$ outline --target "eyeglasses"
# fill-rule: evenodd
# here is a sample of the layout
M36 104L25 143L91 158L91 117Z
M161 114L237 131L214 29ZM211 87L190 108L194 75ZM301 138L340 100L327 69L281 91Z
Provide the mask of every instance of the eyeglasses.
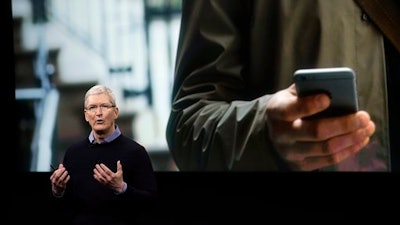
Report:
M102 109L101 110L101 111L110 109L115 107L115 105L103 104L99 105L91 105L85 108L85 110L90 112L93 113L97 112L98 108Z

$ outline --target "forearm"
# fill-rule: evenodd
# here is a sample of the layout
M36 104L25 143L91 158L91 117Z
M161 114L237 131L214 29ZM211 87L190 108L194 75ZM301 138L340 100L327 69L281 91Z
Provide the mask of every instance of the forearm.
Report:
M246 3L239 1L186 1L184 5L180 40L179 41L173 95L173 104L167 131L167 140L172 154L180 170L230 170L243 167L245 169L275 169L271 144L268 138L265 114L268 95L258 98L247 93L253 92L265 92L264 88L256 91L248 82L245 69L246 65L246 54L243 50L244 41L247 37L241 36L241 29L248 29L246 22L248 18L239 18L235 15L242 15L247 12Z
M266 106L269 96L267 95L251 101L215 102L201 101L191 106L181 110L173 111L168 127L167 137L171 151L177 165L180 170L233 170L237 169L248 170L276 170L278 163L270 141L266 124Z

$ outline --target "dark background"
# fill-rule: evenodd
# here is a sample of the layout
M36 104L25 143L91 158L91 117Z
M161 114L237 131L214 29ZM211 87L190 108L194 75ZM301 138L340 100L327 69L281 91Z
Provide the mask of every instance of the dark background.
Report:
M326 224L332 222L346 224L365 222L369 224L385 224L389 221L400 221L399 214L399 190L398 180L395 173L301 173L231 172L223 173L211 172L207 173L199 172L192 173L180 172L156 172L158 184L158 197L155 204L147 214L152 224L191 224L195 225L206 224L288 224L289 222ZM10 197L9 192L4 193L11 201L7 208L8 224L22 224L28 221L34 224L60 224L60 211L51 205L49 173L30 172L18 175L17 182L10 185L13 193Z

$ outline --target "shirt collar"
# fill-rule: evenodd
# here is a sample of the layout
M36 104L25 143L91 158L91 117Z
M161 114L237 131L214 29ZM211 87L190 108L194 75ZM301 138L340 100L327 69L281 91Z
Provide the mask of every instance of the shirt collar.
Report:
M91 131L88 138L89 138L90 143L95 144L101 144L110 142L116 139L121 133L121 132L118 126L116 124L115 126L115 130L112 134L105 138L103 142L101 143L96 143L95 140L94 136L93 131Z

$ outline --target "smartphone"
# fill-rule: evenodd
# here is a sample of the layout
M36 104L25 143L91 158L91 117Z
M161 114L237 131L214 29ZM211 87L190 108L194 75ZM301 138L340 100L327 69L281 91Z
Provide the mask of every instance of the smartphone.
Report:
M331 98L331 105L325 110L311 116L304 118L305 119L312 119L326 117L335 117L357 112L358 110L358 98L355 73L351 68L345 67L336 67L332 68L324 68L302 69L295 71L293 77L298 96L301 97L311 95L318 93L325 93Z

